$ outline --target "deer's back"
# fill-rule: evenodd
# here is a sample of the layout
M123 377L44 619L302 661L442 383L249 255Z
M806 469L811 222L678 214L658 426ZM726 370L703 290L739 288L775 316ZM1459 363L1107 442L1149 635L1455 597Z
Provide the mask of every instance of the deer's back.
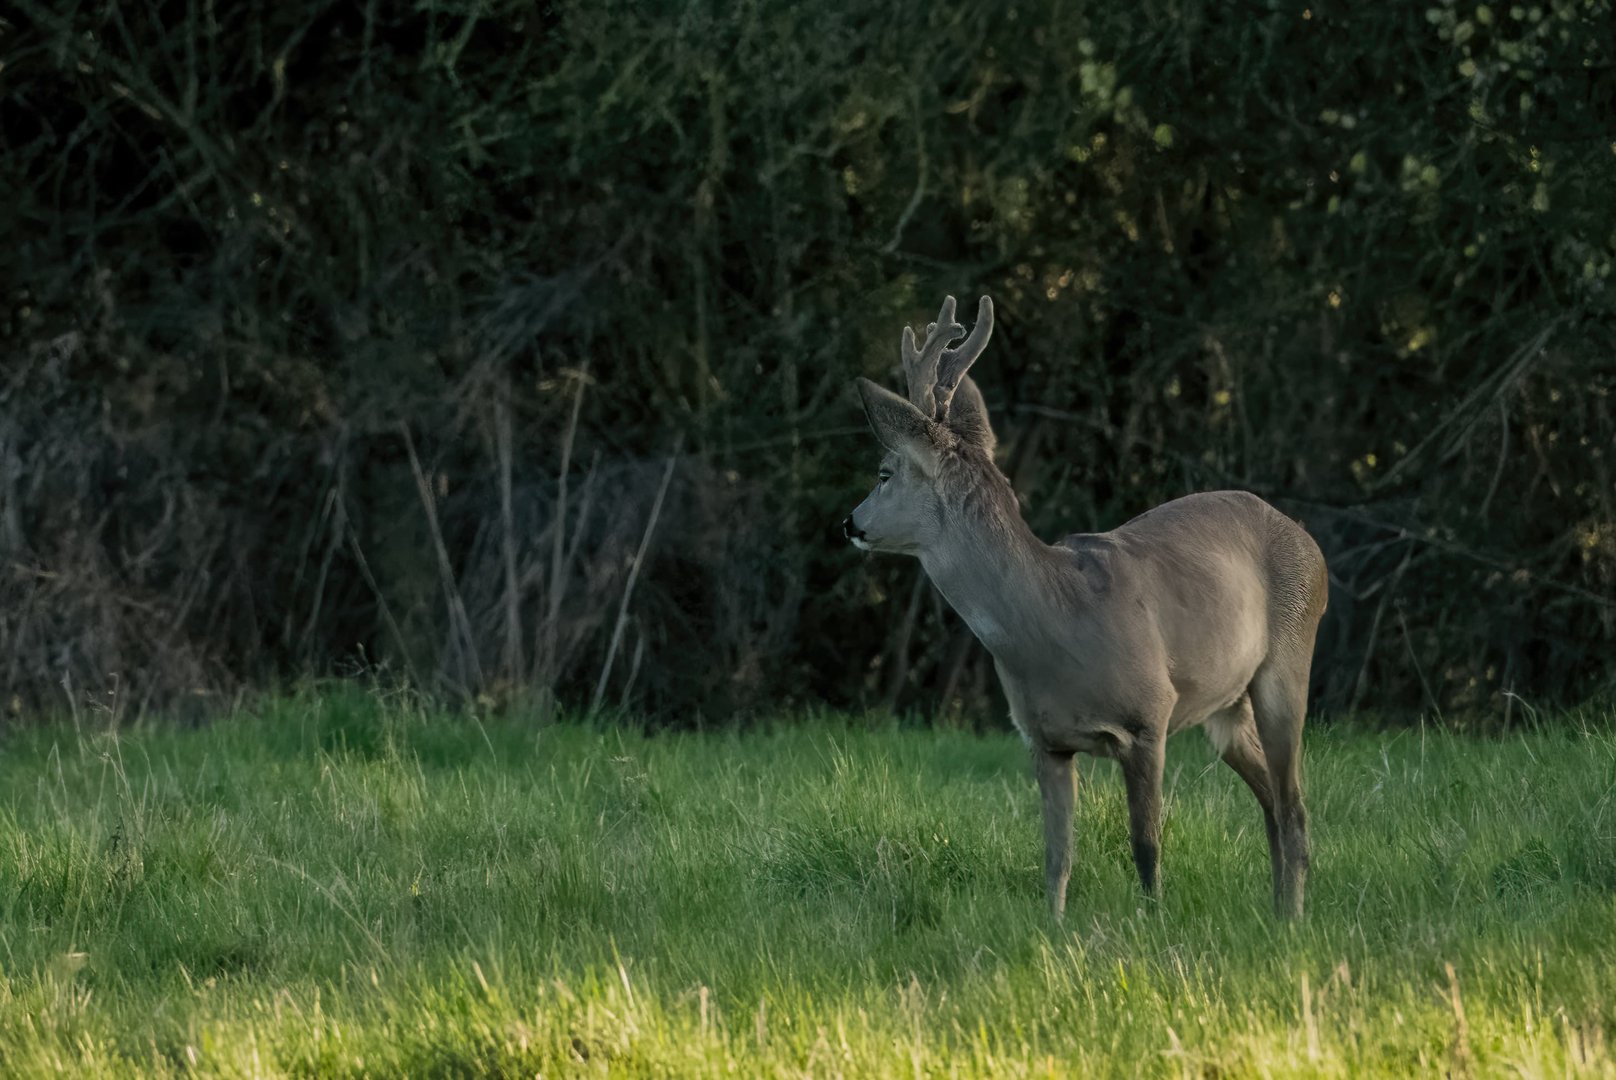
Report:
M1162 659L1179 694L1213 707L1242 692L1259 664L1274 651L1293 642L1309 644L1325 603L1326 584L1323 556L1306 530L1253 494L1236 491L1197 493L1161 505L1104 534L1070 536L1060 543L1084 563L1103 568L1105 603L1124 616L1123 622L1148 627L1148 639L1163 650Z

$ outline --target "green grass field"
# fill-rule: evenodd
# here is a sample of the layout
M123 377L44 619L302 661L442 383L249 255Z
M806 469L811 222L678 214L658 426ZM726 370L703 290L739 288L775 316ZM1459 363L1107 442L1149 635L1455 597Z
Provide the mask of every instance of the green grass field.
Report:
M1197 732L1175 739L1168 767L1163 901L1148 905L1136 890L1115 766L1085 762L1078 815L1078 862L1066 924L1053 926L1043 908L1036 792L1017 739L831 721L782 722L772 733L644 736L591 728L427 715L409 704L342 691L276 700L206 729L12 729L0 742L0 1073L277 1075L1042 1076L1405 1074L1616 1075L1616 746L1611 715L1590 715L1556 733L1487 739L1314 727L1305 770L1315 839L1309 915L1294 927L1269 916L1267 853L1257 804Z

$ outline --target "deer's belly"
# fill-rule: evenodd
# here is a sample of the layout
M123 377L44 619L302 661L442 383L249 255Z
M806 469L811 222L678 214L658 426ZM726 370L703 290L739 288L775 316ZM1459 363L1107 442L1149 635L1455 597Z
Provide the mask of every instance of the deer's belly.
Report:
M1014 724L1029 745L1051 753L1082 753L1105 757L1116 757L1130 748L1139 734L1149 726L1148 709L1127 703L1105 704L1091 701L1074 687L1067 687L1057 693L1044 693L1008 675L1002 666L998 669Z

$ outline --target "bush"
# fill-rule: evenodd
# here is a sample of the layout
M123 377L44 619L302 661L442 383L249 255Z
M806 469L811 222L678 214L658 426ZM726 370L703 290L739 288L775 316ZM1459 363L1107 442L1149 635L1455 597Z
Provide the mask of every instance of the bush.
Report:
M853 375L890 376L902 323L926 321L945 292L994 295L1000 330L979 370L1013 477L1040 534L1102 529L1189 489L1244 486L1304 520L1331 557L1334 591L1315 672L1326 705L1495 710L1524 695L1574 699L1612 686L1616 585L1611 262L1616 258L1616 91L1607 0L1524 6L1065 5L848 7L478 3L78 6L66 13L26 0L5 33L5 300L6 372L0 383L0 679L14 710L111 685L141 704L352 663L357 655L455 692L727 715L808 700L961 710L992 690L981 651L903 559L860 561L834 532L873 471L874 451L845 387Z

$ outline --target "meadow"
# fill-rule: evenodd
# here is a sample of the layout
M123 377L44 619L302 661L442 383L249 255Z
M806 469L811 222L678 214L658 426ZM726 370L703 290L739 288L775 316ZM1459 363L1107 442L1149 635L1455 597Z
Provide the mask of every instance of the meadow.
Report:
M1297 925L1270 916L1265 841L1256 802L1196 732L1173 739L1168 768L1162 901L1142 898L1129 860L1122 789L1112 763L1084 761L1078 807L1078 855L1066 923L1052 923L1042 901L1037 795L1018 739L850 717L785 718L757 730L644 734L594 724L442 714L409 699L340 689L263 700L204 728L150 722L116 730L107 715L6 730L0 737L0 1074L31 1075L1055 1076L1616 1075L1616 716L1593 709L1529 731L1486 737L1338 722L1309 727L1306 776L1315 843L1308 915Z

